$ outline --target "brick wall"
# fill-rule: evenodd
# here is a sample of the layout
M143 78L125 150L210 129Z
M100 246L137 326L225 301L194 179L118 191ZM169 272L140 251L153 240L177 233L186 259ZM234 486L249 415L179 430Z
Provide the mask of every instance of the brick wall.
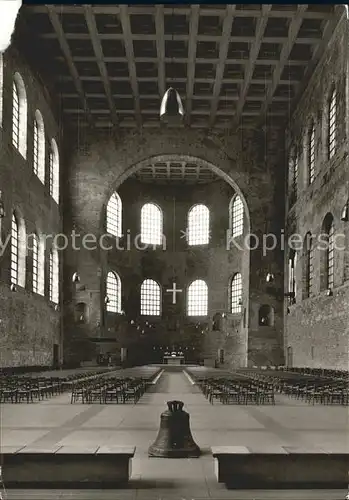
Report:
M4 55L3 94L3 120L0 129L0 187L5 208L5 216L0 222L3 242L11 232L11 221L13 209L20 217L20 222L25 224L27 235L37 231L43 234L56 234L61 232L61 215L58 207L49 194L48 177L48 157L49 143L52 137L60 144L59 126L53 114L50 100L46 91L29 68L22 61L15 49L11 47ZM53 360L53 344L61 345L60 312L56 311L48 299L48 258L50 247L47 248L45 261L46 281L45 297L32 293L32 260L30 251L26 259L26 280L25 288L18 286L16 292L10 292L10 243L0 258L0 366L51 365ZM12 145L12 80L15 70L20 73L25 83L28 106L28 131L26 160ZM45 124L46 146L46 185L44 186L33 172L33 122L36 108L41 111Z
M322 231L322 225L327 213L332 213L334 220L334 230L340 246L345 242L346 250L335 248L334 259L334 283L333 296L328 296L322 285L323 281L321 265L323 254L315 245L314 258L314 297L304 298L305 283L304 276L305 264L302 250L298 252L297 258L296 281L297 287L296 304L285 308L285 349L292 353L292 359L288 360L295 366L306 366L348 369L349 282L348 267L348 256L349 240L348 223L341 221L341 212L348 199L349 174L348 153L348 50L349 38L347 21L343 20L310 82L291 121L288 140L290 146L295 146L299 152L299 170L298 199L293 206L289 207L286 224L288 234L299 233L303 239L309 230L316 238ZM327 148L327 135L328 119L327 104L331 88L335 84L338 96L338 116L337 127L338 147L335 156L328 161ZM311 118L315 118L316 130L316 161L314 182L307 187L307 167L306 156L307 152L306 131ZM288 252L285 252L285 287L287 287L287 268Z

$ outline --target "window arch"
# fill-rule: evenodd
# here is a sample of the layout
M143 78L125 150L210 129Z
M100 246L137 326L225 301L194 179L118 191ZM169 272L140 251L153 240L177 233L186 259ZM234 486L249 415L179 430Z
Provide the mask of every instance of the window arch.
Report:
M335 85L332 89L328 103L328 158L331 159L334 155L336 151L337 145L337 93Z
M106 289L108 300L106 308L108 312L121 313L121 281L119 276L117 273L110 271L107 276Z
M188 316L207 316L208 310L208 288L206 282L203 280L195 280L190 284L188 288L187 305L187 312Z
M25 229L24 222L18 218L14 211L12 215L11 232L11 284L25 287L26 263L26 234Z
M110 198L107 205L106 214L106 229L108 233L112 235L120 238L122 235L122 204L121 199L117 192L114 192Z
M141 288L141 315L147 315L160 316L161 312L161 293L159 284L155 281L151 279L147 279L142 282Z
M231 296L231 313L236 314L237 314L241 313L242 307L242 277L240 273L236 273L233 277L231 281L230 298Z
M51 139L51 145L49 159L49 184L50 194L57 204L59 203L59 183L60 179L59 178L60 174L59 169L60 169L59 162L59 154L57 144L55 139Z
M314 251L311 232L308 232L305 238L304 246L305 264L305 297L307 298L312 296L314 292L314 281L313 283L314 275L314 261L313 263L314 255Z
M325 218L322 225L322 240L325 244L325 248L321 251L321 289L332 289L334 285L334 222L332 214L328 213Z
M50 252L49 259L49 300L58 305L59 299L59 261L58 252L56 248L52 248Z
M231 233L233 237L236 237L243 234L244 224L244 208L243 203L239 195L235 195L232 199L230 203L230 223Z
M202 204L197 204L190 209L188 213L188 225L187 236L189 245L201 245L209 243L209 236L210 214L209 210L207 206Z
M42 115L39 110L36 110L35 115L34 122L33 145L33 168L34 172L38 177L40 181L44 184L45 180L45 134L44 123Z
M309 186L313 181L315 176L315 126L313 122L312 123L309 128L308 133L308 167L308 182Z
M23 80L20 74L16 72L13 79L12 110L12 142L24 158L26 158L27 150L27 99L25 87Z
M162 244L163 232L163 217L161 209L153 203L146 203L141 210L141 242L147 244L159 245Z

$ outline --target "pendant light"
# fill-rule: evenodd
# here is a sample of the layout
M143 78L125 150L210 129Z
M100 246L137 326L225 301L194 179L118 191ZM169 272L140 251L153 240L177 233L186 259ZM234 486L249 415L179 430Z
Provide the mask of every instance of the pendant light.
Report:
M165 93L162 99L160 107L160 121L167 124L174 124L176 125L181 123L183 119L184 115L184 108L182 103L181 98L178 92L174 87L170 87ZM172 10L172 43L174 37L173 33L174 27L173 18L174 10Z
M171 86L165 93L162 100L160 108L160 119L163 123L174 124L179 124L183 120L184 114L184 110L182 102L179 93Z

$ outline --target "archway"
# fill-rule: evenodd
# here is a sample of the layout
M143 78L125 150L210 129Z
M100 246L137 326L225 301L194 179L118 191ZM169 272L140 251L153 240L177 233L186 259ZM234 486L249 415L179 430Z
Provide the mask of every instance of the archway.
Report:
M105 219L109 196L113 196L117 192L121 198L123 207L127 207L127 201L131 197L122 195L124 187L130 179L136 182L138 172L152 164L167 164L181 162L192 165L197 164L213 172L215 180L232 187L230 197L224 209L226 213L227 223L225 234L224 251L231 254L235 253L240 256L233 259L226 258L227 270L227 279L220 284L223 299L218 300L219 304L218 308L214 303L214 299L209 299L209 312L207 318L197 319L199 326L198 330L201 335L203 357L211 355L217 356L218 345L225 348L226 358L232 367L247 366L248 325L249 303L250 253L248 249L243 247L243 235L250 233L250 214L244 194L233 178L220 168L208 161L198 157L180 154L153 155L128 167L116 178L113 184L109 186L108 193L101 212L100 227L101 232L105 227ZM212 320L218 309L221 315L225 313L231 315L230 281L228 277L237 272L242 273L243 293L240 299L241 303L241 312L234 315L232 326L230 319L226 322L227 328L220 328L216 335L212 335ZM240 236L242 247L235 247L228 239L228 231L230 231L230 199L237 195L241 198L244 209L244 230ZM185 344L186 332L191 331L193 326L188 318L178 321L168 318L168 328L172 331L172 323L180 324L178 332L180 343ZM138 322L143 336L138 340L144 343L147 331L141 318L131 317L134 325ZM132 279L130 274L125 279L125 286L127 289L127 280L135 283L134 287L138 287L138 277L137 273ZM167 277L166 273L161 276L154 275L153 279L158 279L166 289ZM153 267L150 255L145 255L142 261L151 261L147 271ZM184 295L189 284L183 281L183 276L179 287L184 288ZM133 200L133 210L140 211L137 202ZM113 263L109 261L104 263L105 269L112 267ZM137 310L137 299L133 308L126 307L126 315L130 309ZM130 329L130 338L133 334L135 326ZM211 261L214 257L210 256L206 259ZM205 278L199 275L191 278ZM106 273L102 271L102 281ZM193 190L198 186L194 182ZM193 348L190 341L189 349ZM185 309L184 302L181 308ZM241 316L240 321L236 316ZM191 206L195 203L191 200ZM156 199L151 201L156 203Z

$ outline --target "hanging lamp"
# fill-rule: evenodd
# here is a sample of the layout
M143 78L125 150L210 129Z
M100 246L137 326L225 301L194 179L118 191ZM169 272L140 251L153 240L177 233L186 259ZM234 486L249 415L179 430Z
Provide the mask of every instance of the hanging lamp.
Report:
M164 123L172 124L176 124L180 123L183 119L184 115L184 110L182 102L179 93L171 86L165 93L162 99L160 110L160 120Z
M184 108L182 103L181 98L178 92L175 88L171 87L165 92L162 98L160 109L160 121L167 124L173 124L177 125L183 120L184 114ZM174 15L174 11L172 8L172 43L174 39L174 25L173 21Z

